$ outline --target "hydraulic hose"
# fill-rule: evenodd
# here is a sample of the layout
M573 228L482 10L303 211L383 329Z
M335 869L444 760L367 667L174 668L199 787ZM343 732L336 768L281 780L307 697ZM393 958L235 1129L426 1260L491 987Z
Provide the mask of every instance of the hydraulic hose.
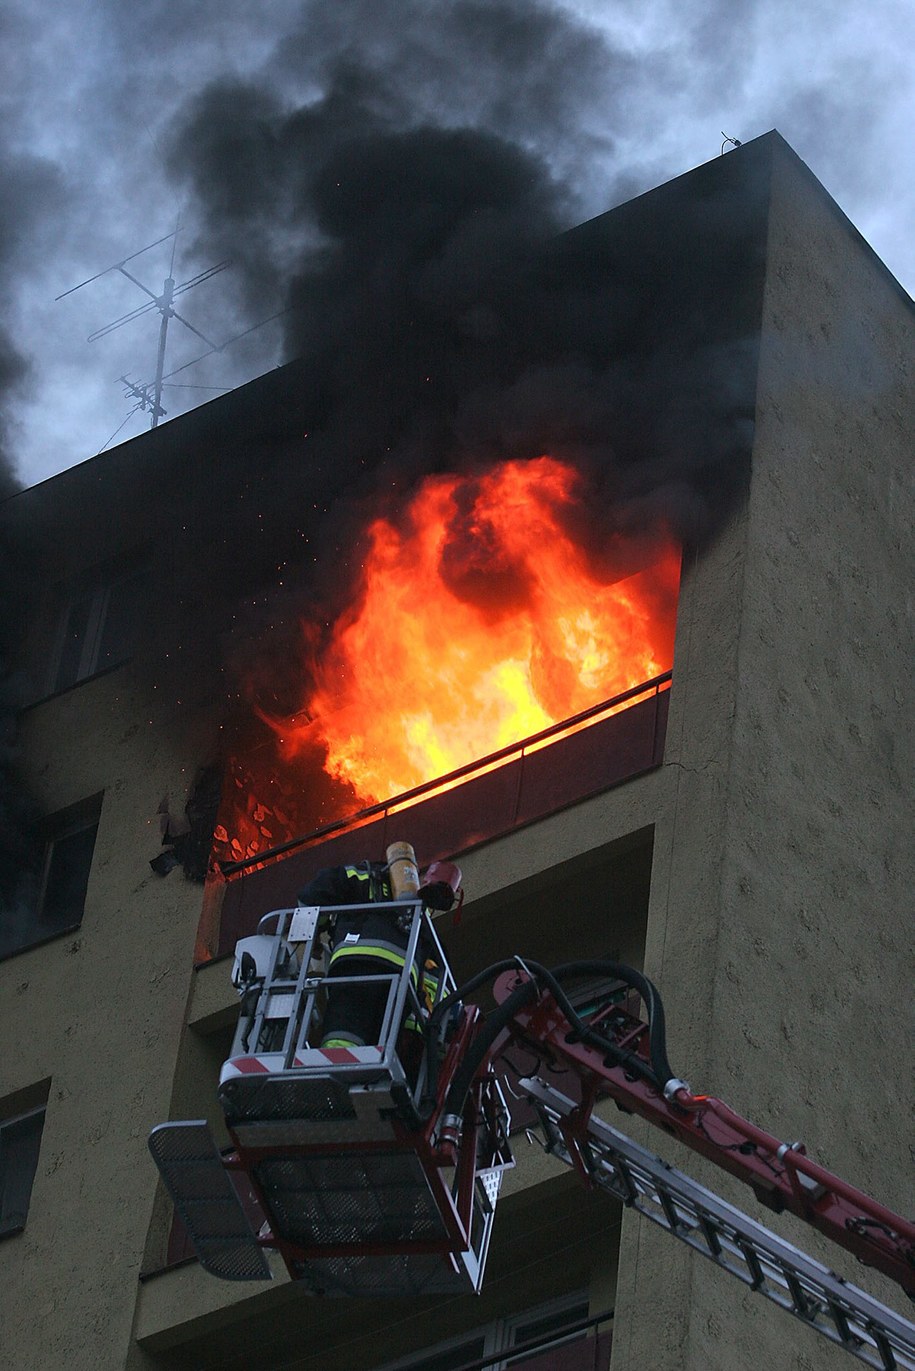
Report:
M443 1113L443 1119L462 1116L466 1098L478 1071L485 1060L492 1045L517 1011L538 995L538 989L536 981L528 980L515 989L486 1019L479 1034L456 1071L446 1097ZM509 961L508 966L516 966L517 962Z
M455 1003L464 999L481 985L493 980L504 971L519 968L518 958L508 958L494 964L477 973L441 1000L435 1007L430 1017L430 1026L435 1027L449 1008Z
M659 1081L656 1070L635 1054L618 1046L596 1030L591 1029L580 1017L558 982L555 973L535 963L525 963L537 980L549 989L574 1031L585 1044L597 1048L633 1074L646 1080L657 1088L662 1089L666 1079ZM570 975L573 971L581 973L581 968L600 964L572 963L560 969ZM630 968L608 962L602 965L605 970L612 967L630 974L639 975Z
M667 1056L666 1039L666 1025L662 999L655 985L640 972L631 967L608 960L599 960L567 963L553 969L552 976L558 981L572 975L611 975L627 984L639 994L646 1008L649 1026L649 1054L653 1070L661 1089L674 1075Z
M435 1006L429 1018L425 1047L427 1070L427 1081L420 1109L427 1115L434 1107L437 1094L437 1084L440 1064L436 1044L436 1037L442 1020L453 1005L461 1002L478 987L492 980L504 971L518 968L517 959L509 958L483 969L447 995Z
M564 964L552 971L535 962L524 962L523 967L531 976L488 1016L481 1031L455 1075L445 1102L444 1117L459 1118L472 1083L493 1044L518 1010L536 996L539 986L549 989L573 1030L583 1042L602 1051L627 1070L641 1077L660 1090L674 1076L667 1057L665 1023L662 1001L656 987L640 972L624 964L602 959ZM560 980L570 977L595 974L610 975L628 985L638 993L645 1004L649 1022L649 1065L634 1053L624 1050L582 1020L560 985ZM433 1014L433 1021L454 1002L505 970L522 967L519 959L507 959L480 972L442 1001Z

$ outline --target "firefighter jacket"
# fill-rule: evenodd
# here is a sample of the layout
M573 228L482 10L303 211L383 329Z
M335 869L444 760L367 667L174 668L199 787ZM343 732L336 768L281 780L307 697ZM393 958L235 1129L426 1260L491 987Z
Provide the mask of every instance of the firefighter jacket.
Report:
M392 891L386 866L382 863L363 862L322 869L298 894L299 904L316 906L361 904L378 905L378 909L345 911L333 916L325 925L330 937L329 974L346 975L349 961L357 969L356 959L370 958L378 971L386 969L399 972L403 968L412 916L408 911L384 911L383 904L392 900ZM428 954L427 940L421 936L411 976L414 988L421 1000L430 1009L439 983L438 967Z

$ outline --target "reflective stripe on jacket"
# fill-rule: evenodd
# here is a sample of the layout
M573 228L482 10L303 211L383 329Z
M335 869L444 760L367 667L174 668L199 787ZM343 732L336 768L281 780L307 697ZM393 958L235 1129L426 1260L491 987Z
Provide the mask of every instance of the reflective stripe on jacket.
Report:
M329 964L330 968L341 965L348 957L367 957L387 963L400 972L405 964L405 948L374 937L350 934L354 941L340 941L332 950ZM419 975L415 960L411 972L411 977L414 987L418 987Z

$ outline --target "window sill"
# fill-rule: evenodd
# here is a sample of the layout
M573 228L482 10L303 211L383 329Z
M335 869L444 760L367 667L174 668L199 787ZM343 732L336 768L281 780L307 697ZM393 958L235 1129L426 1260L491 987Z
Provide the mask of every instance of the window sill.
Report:
M20 707L17 714L21 716L49 702L67 695L90 683L119 670L131 660L129 656L90 674L67 686L44 695Z
M6 951L0 951L0 963L11 959L25 952L45 946L49 943L78 931L81 926L81 921L70 925ZM2 1227L0 1227L0 1236L2 1236Z

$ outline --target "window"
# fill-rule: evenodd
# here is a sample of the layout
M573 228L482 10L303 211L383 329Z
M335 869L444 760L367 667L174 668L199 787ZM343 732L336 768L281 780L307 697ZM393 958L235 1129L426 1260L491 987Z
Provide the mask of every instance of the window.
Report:
M38 1159L45 1116L45 1109L50 1081L46 1080L0 1103L0 1239L23 1231L25 1226Z
M42 822L35 840L35 880L20 882L20 896L14 907L4 910L0 928L0 957L4 957L79 927L82 920L103 796L99 794L54 815Z
M558 1300L513 1317L500 1319L483 1328L450 1340L409 1359L387 1364L378 1371L509 1371L600 1371L609 1368L611 1315L589 1320L587 1295L582 1294Z
M52 693L60 692L94 675L117 666L130 656L133 646L133 631L141 601L145 570L135 562L103 566L88 573L72 586L62 612L53 678L49 685Z

